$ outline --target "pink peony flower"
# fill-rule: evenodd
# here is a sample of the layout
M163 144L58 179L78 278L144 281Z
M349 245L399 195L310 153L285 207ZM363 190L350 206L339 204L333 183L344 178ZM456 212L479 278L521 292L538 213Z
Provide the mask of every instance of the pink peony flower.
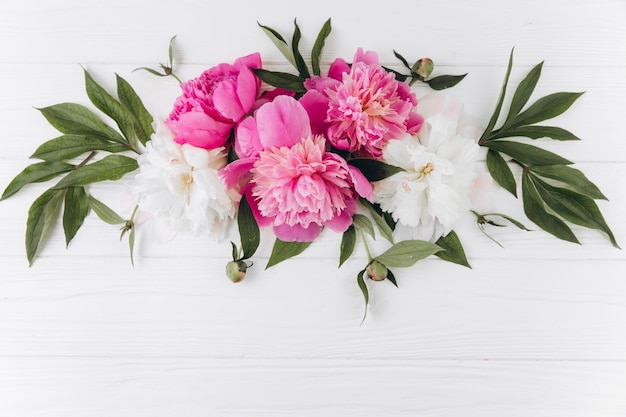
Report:
M332 144L339 149L357 152L380 159L382 150L389 140L401 138L406 133L417 133L424 119L414 112L417 102L415 95L410 90L407 84L398 82L393 74L389 73L378 64L378 57L373 51L364 52L360 47L356 53L351 67L341 59L336 60L331 66L328 77L314 77L306 82L306 86L309 90L302 99L303 104L309 113L315 130L324 130Z
M220 64L204 72L198 77L181 84L183 94L175 100L174 108L166 122L175 135L175 141L180 144L188 143L196 147L211 149L224 145L228 139L235 124L245 117L252 109L259 95L260 87L260 81L249 68L261 68L261 59L258 52L235 60L234 65L226 64Z
M257 110L255 117L244 120L237 131L236 148L242 150L242 158L228 165L221 173L228 187L241 187L260 226L272 226L277 237L285 241L313 241L321 232L322 228L326 226L338 232L343 232L350 226L359 195L372 200L372 186L359 170L347 164L344 159L333 153L326 151L326 139L322 136L312 134L308 113L298 101L288 96L280 96ZM237 144L241 139L246 145Z

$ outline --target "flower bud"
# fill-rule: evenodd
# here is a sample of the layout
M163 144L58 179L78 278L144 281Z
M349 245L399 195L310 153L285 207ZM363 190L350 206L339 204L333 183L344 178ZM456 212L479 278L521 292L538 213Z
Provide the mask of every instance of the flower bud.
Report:
M374 260L367 266L366 271L368 277L374 281L382 281L386 279L388 272L387 267L378 261Z
M424 79L428 78L434 69L434 65L433 61L429 58L422 58L417 61L412 67L412 71Z
M244 261L229 261L226 266L226 275L233 283L237 283L243 280L246 274L247 266Z

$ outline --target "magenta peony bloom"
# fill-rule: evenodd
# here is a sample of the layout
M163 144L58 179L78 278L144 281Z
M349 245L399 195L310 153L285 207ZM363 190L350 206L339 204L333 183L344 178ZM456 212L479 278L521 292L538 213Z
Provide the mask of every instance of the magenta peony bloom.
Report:
M360 47L356 53L351 68L345 61L338 59L331 66L328 77L313 77L304 84L309 90L302 99L303 104L309 113L315 130L324 130L332 144L339 149L363 154L377 158L381 158L382 150L389 140L402 138L405 133L417 133L424 119L414 111L417 104L416 96L410 90L407 84L398 82L393 74L389 73L378 64L378 57L373 51L364 52Z
M242 158L229 164L221 173L228 187L241 187L260 226L272 226L277 237L285 241L313 241L325 226L342 233L352 224L352 215L357 212L356 202L359 196L372 199L372 186L359 170L347 164L344 159L333 153L326 151L326 139L322 136L312 134L308 113L298 101L288 96L278 96L273 102L265 104L256 112L255 117L244 120L237 130L236 149L242 150ZM238 144L240 140L246 144Z
M226 64L220 64L204 72L198 77L181 84L183 94L177 98L172 111L166 123L175 134L175 141L180 144L188 143L199 148L213 149L225 144L235 124L245 117L252 110L260 91L260 81L249 68L261 68L261 59L258 52L235 60L234 65Z

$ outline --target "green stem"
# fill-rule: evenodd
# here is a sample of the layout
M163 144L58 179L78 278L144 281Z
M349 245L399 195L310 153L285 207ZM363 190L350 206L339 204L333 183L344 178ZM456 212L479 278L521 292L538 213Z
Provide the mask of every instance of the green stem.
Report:
M97 152L96 151L92 151L79 165L74 168L76 170L83 167L84 166L95 156Z
M374 259L373 258L370 251L364 234L362 230L359 229L359 233L361 237L362 242L363 242L368 259L368 262L372 263L370 262Z
M182 84L183 82L177 75L172 72L170 75L177 80L179 84Z

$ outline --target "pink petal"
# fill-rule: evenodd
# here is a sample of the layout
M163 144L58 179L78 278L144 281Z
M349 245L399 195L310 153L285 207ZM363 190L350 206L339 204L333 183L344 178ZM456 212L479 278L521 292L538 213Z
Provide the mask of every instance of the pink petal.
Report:
M261 143L265 149L269 149L273 147L281 147L285 146L290 147L300 142L302 138L310 137L311 131L309 116L306 111L298 101L291 97L287 96L279 96L272 102L265 105L258 109L256 115L258 134Z
M244 66L251 68L262 68L262 62L261 58L260 53L256 52L249 55L236 59L234 63L235 67L241 70Z
M422 125L424 121L424 119L420 114L413 112L411 112L408 117L406 121L407 133L412 134L416 133L420 130Z
M170 119L166 122L168 126L176 135L174 139L178 144L188 143L193 146L208 149L213 149L221 146L225 144L230 133L231 128L233 127L231 123L224 123L213 118L205 113L192 111L187 113L181 114L177 120Z
M243 158L232 162L218 172L220 176L224 181L225 185L229 188L235 188L242 189L250 180L252 176L251 172L250 172L258 158Z
M221 115L235 122L239 121L244 116L246 112L239 98L238 91L238 84L233 80L224 80L219 83L215 89L212 97L214 105Z
M240 72L237 79L237 95L245 114L251 111L259 93L260 85L259 80L248 67L243 67Z
M304 85L307 90L316 90L320 92L320 93L324 93L326 89L330 88L332 89L342 83L336 79L328 77L313 76L305 80Z
M267 227L272 225L273 220L272 218L264 217L260 212L257 199L252 195L252 187L248 187L245 193L246 198L250 208L257 223L259 227Z
M328 227L332 230L338 233L342 233L346 231L352 223L352 214L347 210L343 210L340 214L325 222L324 225Z
M326 121L328 109L328 104L329 102L327 97L318 91L314 90L309 90L300 100L300 104L304 107L307 112L310 119L311 128L314 135L325 135L329 125Z
M348 170L349 172L356 191L359 195L369 200L369 201L373 201L373 188L371 184L358 168L348 164Z
M333 79L340 81L342 80L342 73L350 73L350 66L346 62L346 61L338 57L331 65L329 69L328 76Z
M259 153L263 148L259 139L256 121L253 117L247 117L239 123L236 129L235 141L234 143L236 152L239 158L254 157L258 157Z
M357 62L362 62L368 65L378 65L379 61L377 53L373 51L368 51L364 52L362 48L359 47L356 52L354 57L353 64Z
M276 237L285 242L310 242L316 239L320 234L322 230L322 226L315 224L317 223L312 223L305 227L298 224L291 226L284 224L277 226L273 228Z

